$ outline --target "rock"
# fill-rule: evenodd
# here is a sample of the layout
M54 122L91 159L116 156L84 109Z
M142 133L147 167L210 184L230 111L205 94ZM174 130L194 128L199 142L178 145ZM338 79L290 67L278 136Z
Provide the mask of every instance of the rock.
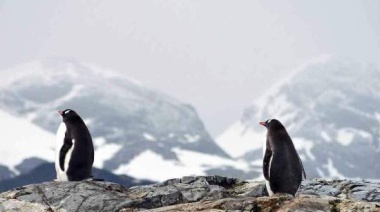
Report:
M126 188L118 184L107 182L84 181L80 182L47 182L40 184L34 184L14 189L0 194L0 211L114 211L127 212L148 210L158 212L173 211L380 211L380 182L374 181L337 180L329 181L321 179L315 179L308 181L304 181L296 197L289 195L282 195L270 197L266 196L265 182L248 182L237 179L217 176L199 176L197 177L185 177L178 179L172 179L156 184Z

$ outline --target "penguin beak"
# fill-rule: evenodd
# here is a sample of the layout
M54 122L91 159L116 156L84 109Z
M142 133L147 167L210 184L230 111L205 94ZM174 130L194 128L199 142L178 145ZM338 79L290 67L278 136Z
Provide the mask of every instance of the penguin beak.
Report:
M63 111L60 110L60 111L57 112L62 116L63 115Z
M267 126L266 122L259 122L260 125L267 127Z

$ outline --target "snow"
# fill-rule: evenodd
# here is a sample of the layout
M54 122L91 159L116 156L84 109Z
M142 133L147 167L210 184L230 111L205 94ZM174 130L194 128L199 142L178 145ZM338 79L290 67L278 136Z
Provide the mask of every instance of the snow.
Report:
M369 167L361 167L356 164L347 164L345 159L346 155L342 152L352 152L364 154L375 157L378 149L376 144L376 136L380 130L378 126L380 122L380 112L374 105L379 101L378 88L378 80L379 72L378 68L358 64L348 61L337 60L327 55L310 61L291 73L286 79L270 84L263 95L255 99L245 112L241 122L235 123L217 138L217 142L223 150L234 157L241 155L248 150L260 148L253 146L256 140L265 142L265 135L260 134L260 128L256 127L255 123L269 119L276 118L282 122L292 138L301 158L306 161L305 166L314 166L310 171L312 176L343 177L341 173L348 168L352 168L353 172L347 173L347 177L361 176L367 178L366 173L361 171ZM341 144L344 151L337 154L334 149L322 148L317 145L329 145L331 144ZM372 146L364 150L356 147L356 142L365 142ZM327 161L325 154L336 156L324 164L313 162L323 160ZM250 152L244 158L253 158L254 153ZM253 159L248 159L250 163L254 163Z
M258 105L262 105L258 108L262 109L258 112L261 114L264 114L264 110L267 115L266 119L270 119L275 118L281 121L283 124L287 122L296 116L296 114L293 109L294 105L290 103L285 95L280 95L275 97L275 101L274 101L272 96L265 97L268 99L262 98L258 100ZM264 106L264 104L270 102L270 104L266 106ZM264 121L266 120L262 120L260 121ZM294 111L292 112L289 111Z
M319 168L316 168L316 170L319 176L323 178L325 177L325 175L323 171Z
M363 138L368 139L369 142L371 142L372 135L368 132L361 130L355 130L355 132Z
M353 140L355 134L354 134L352 130L345 128L341 129L339 129L337 134L337 138L336 138L338 142L344 146L348 146Z
M143 135L146 140L154 142L158 140L152 135L148 133L143 133Z
M322 166L327 169L329 179L330 178L336 178L341 179L346 178L340 173L339 173L338 169L334 167L334 166L333 162L331 158L328 158L328 163L325 165Z
M161 181L173 178L178 178L183 176L196 175L205 175L208 168L219 168L222 166L230 166L244 171L248 171L249 167L247 163L241 160L232 160L220 157L182 149L178 148L171 149L177 154L179 161L171 160L166 160L159 154L151 150L146 150L135 157L127 164L120 166L113 172L117 174L126 174L133 177L141 179L147 179L155 181Z
M188 150L186 150L179 148L174 148L172 149L177 155L177 156L181 162L183 164L188 167L199 168L197 167L206 168L216 168L222 166L231 166L237 169L247 172L249 171L249 167L247 163L242 160L233 160L214 155L210 155L197 152Z
M255 160L250 163L252 166L258 166L262 167L263 163L263 160L261 159L259 160Z
M326 131L322 131L321 134L321 136L325 141L330 142L331 141L331 137L329 135Z
M137 86L144 86L144 84L140 81L134 78L129 77L118 73L113 70L106 68L102 68L94 64L88 63L82 63L82 65L83 65L95 72L95 73L103 78L109 78L107 79L117 78L121 78L125 79L134 84Z
M103 137L99 137L95 139L94 139L95 155L94 162L94 166L98 168L104 168L104 162L112 158L117 152L121 150L122 146L122 145L117 144L113 143L107 143L105 139Z
M166 160L160 155L150 150L146 150L137 156L130 162L126 165L120 165L117 170L114 171L114 173L119 174L126 174L133 177L140 179L147 179L157 181L163 181L170 178L175 178L190 175L204 175L205 173L200 170L193 170L180 164L179 162L172 160Z
M200 137L199 135L194 135L186 134L184 135L186 140L190 143L193 143L199 141Z
M375 117L380 124L380 113L377 113L376 111L375 116Z
M225 151L232 157L236 158L242 156L246 153L250 151L255 150L262 148L263 144L266 139L266 132L265 128L260 132L256 132L251 129L244 126L241 122L237 122L228 129L216 139L216 143Z
M315 160L316 158L312 153L312 151L311 151L314 145L312 141L304 139L297 137L293 138L292 139L293 143L297 150L297 151L302 150L304 150L306 154L306 156L312 160Z
M326 63L332 59L332 56L328 54L322 54L319 56L311 59L302 64L295 69L294 70L290 70L288 75L284 78L278 82L272 84L260 98L255 100L255 101L251 104L256 105L260 108L264 108L268 102L269 99L275 94L279 93L283 86L287 84L291 84L295 76L302 72L308 67L315 64Z
M44 130L35 125L30 122L25 118L14 117L5 112L0 109L0 129L3 129L0 135L0 143L2 147L0 150L0 161L1 165L7 166L16 173L15 167L19 164L25 159L33 157L37 157L44 160L48 161L53 162L55 157L55 135Z
M7 79L5 80L1 80L0 87L7 87L17 81L21 79L26 79L31 78L42 77L44 82L55 82L57 77L76 79L81 80L80 76L90 73L92 75L96 75L98 79L121 79L126 80L136 86L141 86L142 88L143 84L137 80L118 73L113 70L103 68L93 64L87 63L80 63L72 60L58 59L48 59L40 61L31 61L27 63L15 66L1 72L0 75L0 79ZM52 65L52 63L54 67L48 67ZM90 72L87 70L91 70Z
M101 137L96 137L98 138L93 138L93 144L95 149L99 148L104 145L106 144L106 142L105 138Z
M69 102L72 99L76 97L80 96L81 90L85 87L82 85L78 84L74 86L73 87L70 92L60 98L56 99L53 104L54 105L48 105L51 107L53 106L57 107L61 105L64 105L65 102Z

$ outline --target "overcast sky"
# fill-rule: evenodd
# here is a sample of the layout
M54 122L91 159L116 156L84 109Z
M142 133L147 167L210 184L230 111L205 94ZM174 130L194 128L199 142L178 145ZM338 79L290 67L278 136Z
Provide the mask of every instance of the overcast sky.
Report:
M311 59L327 54L338 56L347 56L359 61L367 61L379 64L380 56L380 1L324 0L295 1L191 0L120 0L88 1L78 0L62 1L40 0L0 0L0 70L25 62L52 57L65 57L95 64L121 72L147 85L195 106L211 134L216 136L240 118L245 107L269 87L298 66Z

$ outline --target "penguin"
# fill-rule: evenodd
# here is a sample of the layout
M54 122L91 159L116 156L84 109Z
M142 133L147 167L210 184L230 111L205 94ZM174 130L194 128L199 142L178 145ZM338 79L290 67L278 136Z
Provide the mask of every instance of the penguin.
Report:
M74 110L68 109L62 111L58 111L62 118L62 122L58 128L56 140L56 150L55 167L57 175L56 181L79 181L93 178L92 177L92 168L94 160L94 149L92 139L89 131L86 125L82 119Z
M266 182L266 186L269 196L276 194L285 193L294 196L299 188L302 179L306 179L306 174L301 160L293 144L292 140L281 122L275 119L270 119L264 122L259 122L259 124L265 126L267 129L266 145L264 145L263 172Z

